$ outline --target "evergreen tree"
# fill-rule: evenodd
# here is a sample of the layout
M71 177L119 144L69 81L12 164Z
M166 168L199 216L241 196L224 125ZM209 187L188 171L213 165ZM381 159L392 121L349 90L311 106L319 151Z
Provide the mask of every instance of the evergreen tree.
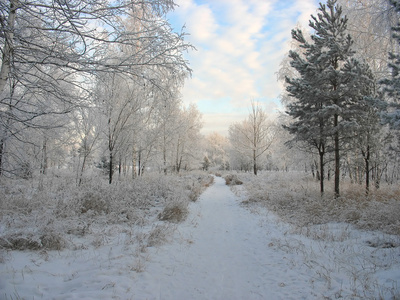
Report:
M391 52L389 54L389 63L388 65L391 70L391 78L386 79L381 82L384 85L386 94L390 97L392 101L389 105L389 110L384 116L385 121L390 124L392 128L400 130L400 103L399 99L400 93L400 52L395 53ZM400 45L400 21L396 26L392 27L392 36L397 42L399 47L396 49L399 49ZM400 13L400 0L388 0L392 5L397 13Z
M343 16L341 7L336 4L336 0L328 0L326 5L320 4L319 12L317 17L312 16L309 25L313 30L310 43L305 39L301 30L292 30L292 36L300 45L305 53L290 52L291 66L298 71L299 77L285 79L288 84L287 91L297 100L288 105L287 114L293 118L293 122L285 128L296 137L292 141L302 141L317 149L320 158L321 192L324 193L324 155L333 150L335 166L334 188L335 196L339 197L340 163L340 153L341 145L355 133L360 127L357 121L357 116L362 115L362 102L363 96L369 93L372 82L367 68L352 57L354 53L351 48L353 42L347 31L347 18Z
M348 77L347 91L346 94L351 96L342 117L349 124L344 132L345 132L348 139L346 145L349 151L353 153L358 151L361 155L364 163L365 185L367 195L369 193L370 181L371 162L373 154L377 154L387 138L382 132L382 127L380 120L380 113L382 109L383 102L379 98L374 83L375 81L372 72L367 64L359 62L353 59L344 65L344 70Z

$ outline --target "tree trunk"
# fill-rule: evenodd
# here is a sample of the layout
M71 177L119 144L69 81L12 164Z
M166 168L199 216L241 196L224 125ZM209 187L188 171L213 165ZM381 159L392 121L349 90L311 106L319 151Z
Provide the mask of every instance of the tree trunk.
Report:
M138 174L139 178L142 174L141 175L142 168L141 163L142 165L141 156L141 152L143 151L139 150L138 153Z
M339 143L338 120L338 116L336 113L334 116L334 128L336 129L334 137L334 143L335 163L335 169L334 186L334 190L335 198L338 198L340 195L340 189L339 185L340 177L340 162Z
M256 158L257 160L256 155L256 150L253 150L253 169L254 175L257 175L257 163Z
M324 191L324 151L319 151L320 165L320 188L321 196L323 195Z
M4 139L1 139L0 142L0 177L3 173L3 163L4 147Z
M164 175L167 175L167 166L166 151L166 146L165 137L164 139L163 154L163 163Z
M112 151L110 151L109 158L109 184L111 184L113 179L113 155Z
M180 170L180 163L181 161L179 147L180 149L180 138L178 138L176 154L175 170L178 174ZM182 148L183 150L183 147Z
M375 188L378 189L380 188L380 181L379 168L377 163L375 163Z
M78 186L80 186L82 182L83 175L86 162L87 157L88 156L84 155L82 164L80 173L79 177Z
M14 29L15 25L16 13L18 6L17 0L10 0L10 9L7 22L7 30L3 31L4 37L4 44L2 54L2 62L0 72L0 94L4 89L10 74L12 55L13 49Z
M177 173L179 173L181 168L182 162L183 157L181 156L180 156L178 165L177 166Z
M347 159L347 170L350 180L351 183L354 183L354 180L351 167L350 162L349 156Z
M163 161L164 175L167 175L167 164L166 151L167 153L166 148L166 131L165 124L164 122L163 131Z
M367 145L367 149L364 153L364 151L361 151L364 158L365 166L365 181L366 195L370 194L369 193L370 179L370 169L369 165L370 157L370 147L371 146Z
M42 158L40 170L40 173L44 175L47 173L48 160L47 155L47 139L45 138L43 142L42 151Z
M122 169L122 159L120 155L118 162L118 176L119 180L121 179Z
M137 175L136 163L137 163L136 159L136 155L137 153L135 145L133 146L132 161L132 179L135 179Z

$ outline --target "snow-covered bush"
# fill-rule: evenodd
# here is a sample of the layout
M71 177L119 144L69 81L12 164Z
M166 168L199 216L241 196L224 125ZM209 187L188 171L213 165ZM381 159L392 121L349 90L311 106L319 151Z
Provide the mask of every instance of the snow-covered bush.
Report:
M158 216L161 221L167 221L175 223L179 223L185 220L189 212L187 203L188 202L181 199L178 199L174 201L167 204L163 210Z
M26 234L22 232L18 232L10 233L0 237L0 247L13 250L37 250L41 249L56 250L60 250L64 248L66 244L65 240L59 233L51 232L43 232L38 235L31 233Z
M152 226L160 220L179 222L185 219L188 212L188 204L199 196L205 185L209 184L212 177L204 173L178 175L149 174L134 180L118 181L111 185L102 179L86 181L82 186L77 186L72 177L56 176L41 177L39 181L13 180L1 180L0 185L0 248L19 250L59 250L66 247L73 249L92 244L99 246L107 241L107 237L115 235L115 230L124 231L129 235L138 225L151 231ZM84 241L78 239L85 237Z
M300 227L309 225L324 224L331 222L344 222L356 225L359 228L369 230L380 230L386 233L400 235L400 198L400 187L396 185L381 186L379 190L371 190L368 196L365 195L365 187L347 182L342 182L342 196L336 200L332 191L326 191L322 198L314 178L302 172L264 172L256 176L249 174L239 174L239 178L243 180L245 189L247 193L245 203L256 203L267 207L285 221Z
M226 175L224 178L227 185L240 185L244 183L240 180L239 179L237 175L235 174L228 174L230 175Z
M189 199L193 202L197 201L197 200L205 188L209 187L213 182L214 181L214 177L210 176L198 175L199 176L192 177L192 181L191 185L187 185L187 189L190 191L189 195Z

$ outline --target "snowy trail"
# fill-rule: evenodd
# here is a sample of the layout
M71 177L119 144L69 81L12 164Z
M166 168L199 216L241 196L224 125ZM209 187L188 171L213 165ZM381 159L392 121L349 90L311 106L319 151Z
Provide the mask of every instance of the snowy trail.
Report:
M254 214L240 204L242 199L233 194L222 178L216 177L215 183L204 192L198 201L190 204L190 214L186 221L178 225L169 242L161 246L141 247L139 241L141 235L127 234L123 226L111 225L105 229L107 239L99 246L90 246L60 251L11 251L0 256L0 299L135 299L214 300L255 299L400 299L400 255L398 246L389 248L383 246L387 241L400 245L399 239L377 232L365 232L353 229L349 224L328 224L299 228L294 228L280 221L264 208Z
M291 265L284 252L276 251L272 241L276 234L281 235L283 229L272 223L266 224L261 217L252 214L239 204L240 200L231 191L222 178L216 177L214 185L208 188L196 203L191 206L191 214L187 222L180 225L175 241L158 249L145 271L137 280L138 286L133 290L140 298L144 295L149 299L306 299L312 298L312 290L305 287L309 285L307 274L303 274L302 268Z

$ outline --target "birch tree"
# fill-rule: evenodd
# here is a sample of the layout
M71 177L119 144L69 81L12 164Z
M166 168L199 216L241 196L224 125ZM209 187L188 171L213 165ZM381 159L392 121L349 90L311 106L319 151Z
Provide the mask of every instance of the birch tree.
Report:
M370 67L373 74L377 81L381 80L387 76L389 71L388 66L388 57L387 53L393 50L396 46L391 35L391 28L397 24L398 17L395 9L388 0L338 0L338 4L342 6L343 12L348 18L348 31L351 35L354 41L353 48L356 52L356 57L365 60Z
M270 147L274 140L276 131L272 122L269 121L266 113L259 105L252 101L251 110L247 120L240 123L234 123L229 128L229 137L233 150L241 155L250 159L252 163L253 174L256 175L259 167L258 163Z
M144 108L145 94L137 90L138 84L128 76L113 73L111 74L105 74L98 82L96 101L99 108L102 114L103 126L103 136L107 144L109 170L109 183L112 183L117 154L121 151L132 130L132 117L140 110Z
M95 78L107 74L125 74L137 80L146 79L147 84L162 89L161 76L154 76L154 70L162 71L164 75L179 77L191 71L182 53L192 46L184 42L184 33L174 33L165 18L165 14L176 6L172 0L154 0L136 1L130 0L113 2L102 0L89 1L85 0L65 1L37 0L32 1L18 0L0 1L0 49L1 53L0 72L0 114L1 118L0 131L0 173L3 172L4 153L9 153L6 148L8 138L22 138L21 131L29 127L40 127L46 115L58 116L70 113L85 102L91 95ZM58 102L58 105L49 105L48 101Z
M174 144L175 146L175 162L174 169L178 174L183 167L186 169L190 169L195 162L199 162L201 159L201 152L200 143L201 139L200 132L202 125L201 118L202 116L196 105L191 104L187 107L183 107L180 114L178 118L178 122L179 126L178 131L176 132Z

